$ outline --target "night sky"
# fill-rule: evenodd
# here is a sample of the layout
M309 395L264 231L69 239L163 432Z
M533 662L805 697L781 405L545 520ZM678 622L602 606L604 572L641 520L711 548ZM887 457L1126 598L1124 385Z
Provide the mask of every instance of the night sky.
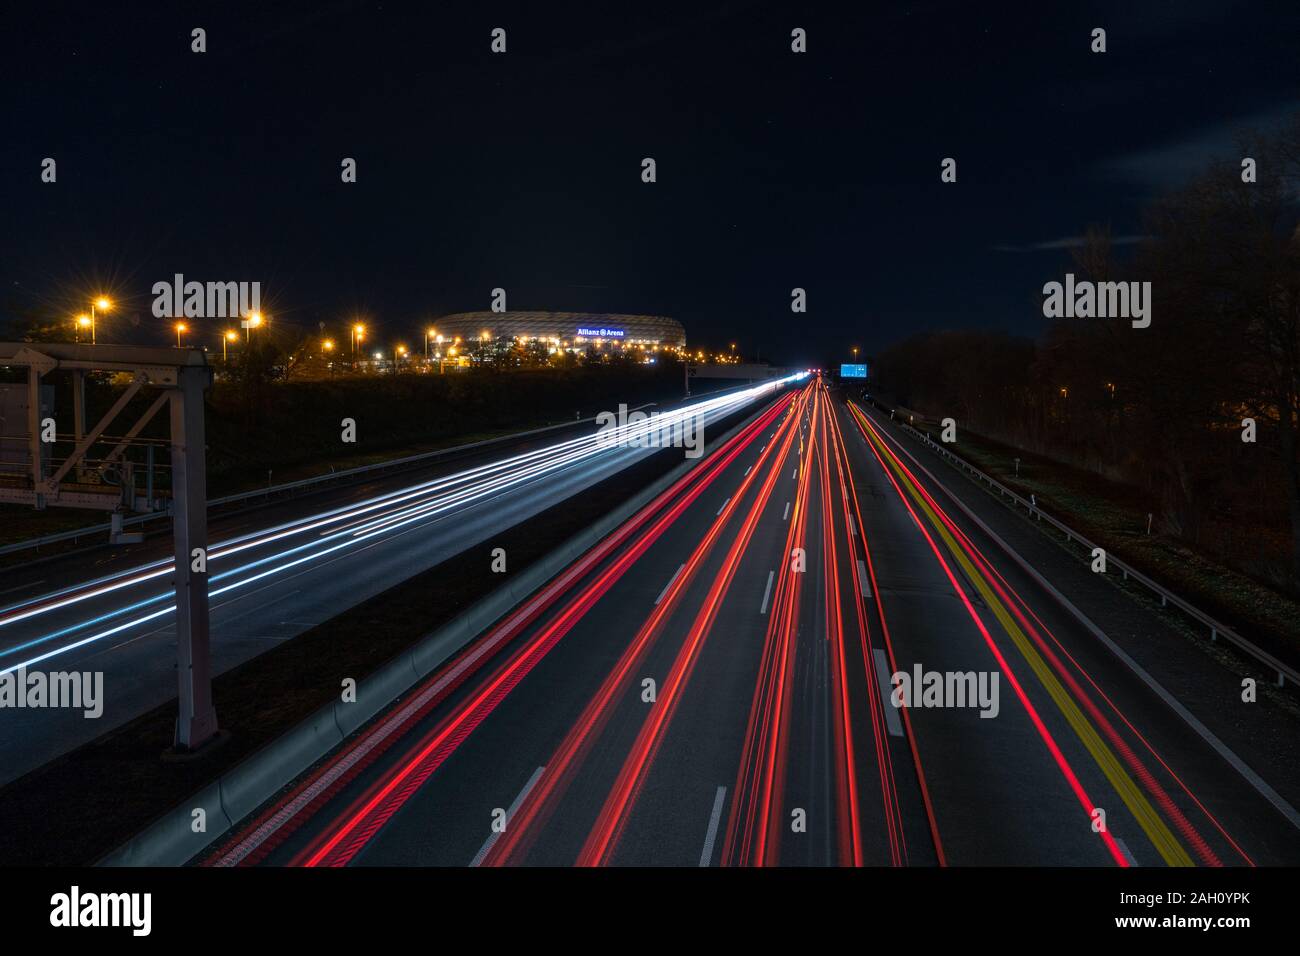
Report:
M983 326L1036 334L1041 283L1069 268L1067 244L1095 222L1122 238L1140 235L1142 204L1193 175L1212 155L1235 157L1233 129L1273 127L1299 106L1300 4L1222 2L805 4L760 2L606 5L345 2L24 5L0 20L0 150L4 227L0 232L0 318L45 311L69 315L101 289L124 303L100 339L167 343L166 323L151 316L151 284L179 272L196 281L258 280L275 321L336 327L360 314L385 338L414 340L432 316L488 307L492 287L506 288L509 308L669 314L682 321L692 342L738 343L778 363L838 362L855 343L869 353L918 329ZM809 314L790 314L790 289L808 290ZM1107 28L1108 53L1089 53L1090 30ZM958 159L958 183L940 183L940 159ZM508 53L490 53L490 30L507 29ZM792 28L808 30L808 54L790 52ZM339 181L344 156L358 160L358 183ZM57 159L58 183L40 182L41 159ZM206 28L208 53L189 52L194 26ZM658 161L658 183L640 182L644 156Z

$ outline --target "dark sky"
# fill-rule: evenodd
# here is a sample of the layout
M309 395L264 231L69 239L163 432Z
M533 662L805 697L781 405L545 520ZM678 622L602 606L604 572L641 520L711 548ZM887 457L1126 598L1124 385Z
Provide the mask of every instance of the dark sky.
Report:
M918 329L984 326L1036 333L1040 284L1068 269L1067 243L1090 223L1108 224L1117 237L1139 234L1142 203L1192 174L1212 155L1234 156L1233 129L1274 125L1299 105L1300 4L1208 2L854 3L547 4L338 2L13 5L0 22L1 311L71 310L101 287L125 302L116 333L164 342L168 331L150 313L152 284L180 272L197 281L259 280L276 321L335 325L360 312L387 338L412 338L432 315L488 307L491 288L505 287L510 308L643 312L677 316L693 341L736 342L778 362L838 361L853 343L870 352ZM790 315L790 289L807 288L809 314ZM942 157L958 158L958 184L939 183ZM1108 53L1088 52L1092 27L1108 29ZM808 30L809 53L790 53L790 29ZM489 32L505 27L509 52L492 56ZM340 182L342 158L358 159L358 184ZM190 53L190 30L205 27L209 52ZM40 183L40 161L57 159L58 183ZM657 159L658 183L640 182L640 160Z

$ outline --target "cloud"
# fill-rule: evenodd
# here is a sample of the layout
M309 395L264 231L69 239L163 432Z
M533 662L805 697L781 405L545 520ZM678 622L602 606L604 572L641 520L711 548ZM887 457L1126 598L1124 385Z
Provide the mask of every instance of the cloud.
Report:
M1084 246L1087 242L1087 236L1068 236L1055 239L1025 244L1000 243L992 247L994 251L1020 253L1079 248ZM1122 235L1109 237L1109 241L1112 246L1131 245L1146 241L1152 237L1145 235Z
M1105 173L1120 179L1162 191L1185 184L1205 172L1214 160L1235 160L1241 158L1237 141L1239 134L1246 131L1268 133L1278 130L1300 112L1300 104L1292 101L1270 110L1245 117L1202 127L1174 141L1104 161L1100 167Z

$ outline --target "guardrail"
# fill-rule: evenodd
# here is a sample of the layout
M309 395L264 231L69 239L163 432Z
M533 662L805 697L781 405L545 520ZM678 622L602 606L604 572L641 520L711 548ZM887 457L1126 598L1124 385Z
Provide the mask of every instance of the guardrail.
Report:
M496 444L533 436L594 421L597 417L593 416L492 438L343 470L213 499L208 502L209 512L222 506L257 500L261 501L315 487L324 483L365 474L378 474ZM92 525L0 546L0 556L39 548L47 545L69 541L75 544L80 537L88 537L109 532L113 526L110 522ZM133 526L171 516L168 510L122 518L121 527ZM632 410L639 410L658 403L651 402Z
M1089 551L1102 550L1106 555L1106 574L1113 567L1121 571L1124 580L1134 580L1158 596L1162 607L1172 605L1209 631L1211 641L1216 643L1220 636L1277 675L1277 686L1282 687L1287 679L1300 688L1300 672L1283 662L1208 614L1197 608L1057 519L1044 513L1033 498L1027 500L934 440L927 434L907 423L895 419L893 423L917 438L956 467L964 470L976 480L987 484L1002 497L1011 500L1013 507L1024 507L1030 519L1046 522L1065 535L1068 543L1077 542Z

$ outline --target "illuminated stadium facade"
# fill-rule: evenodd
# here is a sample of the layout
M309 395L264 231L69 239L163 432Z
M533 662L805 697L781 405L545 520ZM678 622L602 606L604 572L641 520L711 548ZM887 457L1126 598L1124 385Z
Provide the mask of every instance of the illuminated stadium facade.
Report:
M459 339L467 343L483 340L485 333L491 341L512 340L546 342L563 349L584 349L590 346L638 347L677 350L685 347L686 339L683 326L674 319L665 316L561 312L480 311L447 315L435 321L436 333L446 340Z

